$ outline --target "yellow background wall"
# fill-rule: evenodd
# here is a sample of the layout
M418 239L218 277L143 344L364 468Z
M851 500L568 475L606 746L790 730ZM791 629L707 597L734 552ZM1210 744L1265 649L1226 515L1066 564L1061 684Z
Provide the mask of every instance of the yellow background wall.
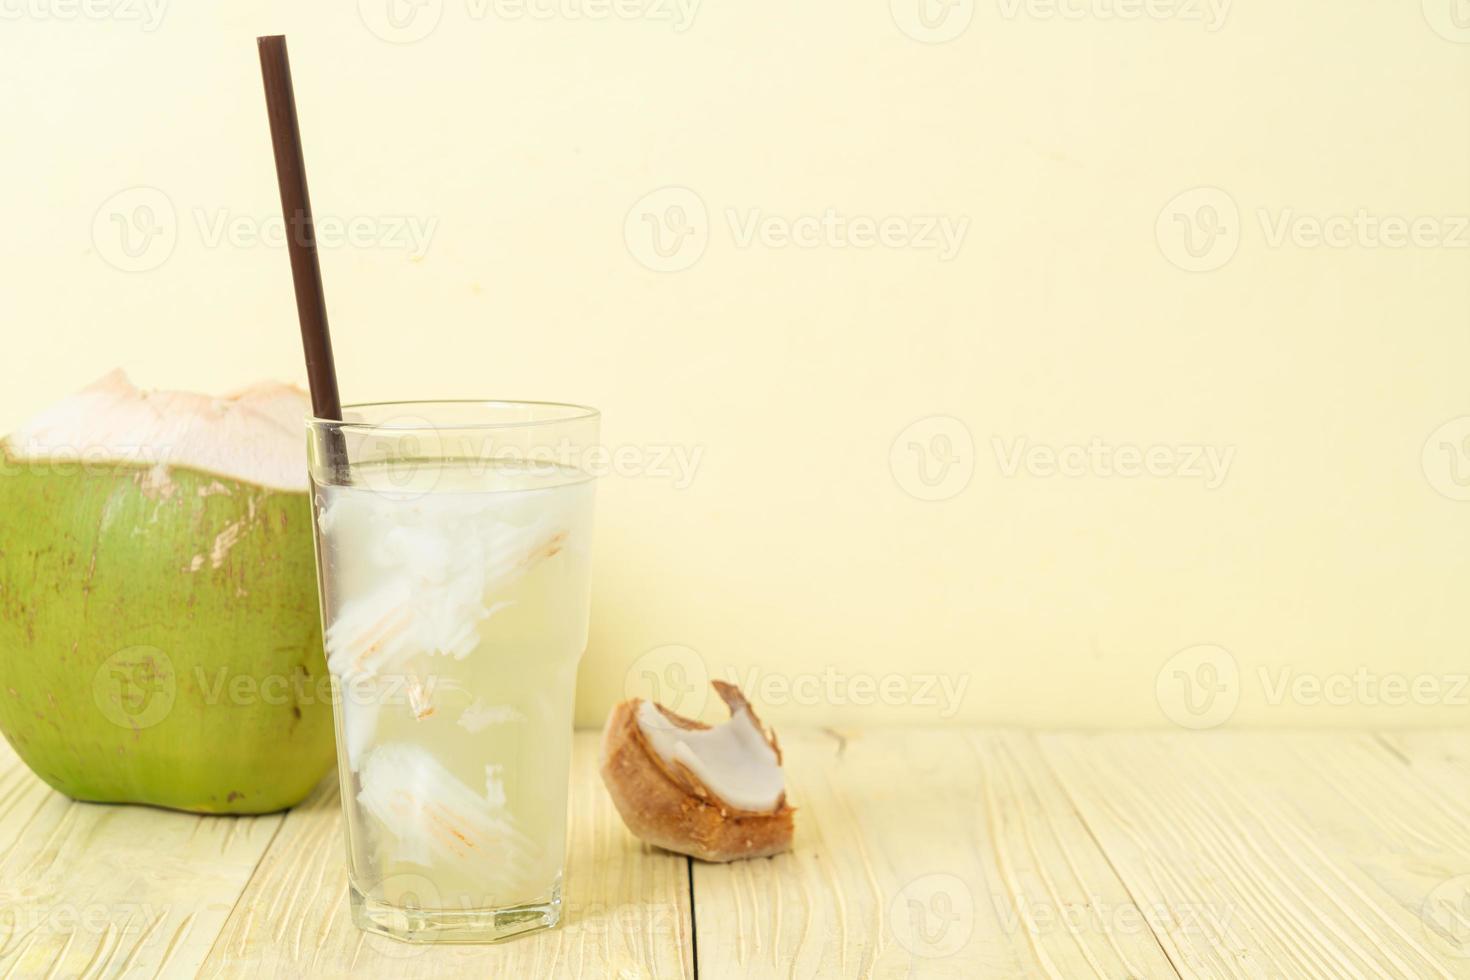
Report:
M593 636L580 681L578 720L595 725L628 690L710 710L700 678L737 676L777 722L1067 725L1380 725L1461 723L1469 706L1470 501L1470 35L1445 3L966 0L776 3L421 0L303 3L5 0L0 28L1 312L7 335L0 429L118 364L147 386L220 391L263 377L304 380L286 254L257 235L278 208L253 36L288 32L317 215L360 222L322 257L346 399L482 396L581 400L604 408L606 442L640 452L600 487ZM691 479L658 462L665 448L698 460Z

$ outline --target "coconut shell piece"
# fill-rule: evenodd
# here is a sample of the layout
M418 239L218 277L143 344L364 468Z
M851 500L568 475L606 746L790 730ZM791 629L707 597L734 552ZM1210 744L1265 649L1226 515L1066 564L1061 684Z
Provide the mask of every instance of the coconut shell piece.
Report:
M609 717L602 740L601 776L627 828L638 838L659 847L710 862L721 862L774 855L790 848L794 830L794 811L782 792L773 808L763 811L741 809L725 802L684 765L666 760L652 746L638 719L643 699L633 699L616 705ZM730 710L732 721L745 712L767 742L780 765L781 753L774 734L762 725L736 685L716 680L711 683ZM687 730L707 730L712 727L679 715L660 705L653 705L671 725Z

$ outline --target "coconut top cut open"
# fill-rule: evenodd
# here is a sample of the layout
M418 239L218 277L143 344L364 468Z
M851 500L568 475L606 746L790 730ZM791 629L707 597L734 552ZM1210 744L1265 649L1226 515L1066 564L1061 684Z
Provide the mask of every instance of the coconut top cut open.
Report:
M220 397L178 391L145 391L132 384L122 370L116 370L38 414L4 440L10 457L20 460L65 460L97 464L182 467L284 491L305 491L308 485L303 446L303 421L311 412L307 393L291 385L264 382Z
M638 837L660 847L713 862L776 854L792 846L794 809L787 802L780 747L773 733L765 728L735 685L715 680L713 685L730 710L730 720L711 727L637 698L615 706L604 733L601 772L606 786L627 827Z

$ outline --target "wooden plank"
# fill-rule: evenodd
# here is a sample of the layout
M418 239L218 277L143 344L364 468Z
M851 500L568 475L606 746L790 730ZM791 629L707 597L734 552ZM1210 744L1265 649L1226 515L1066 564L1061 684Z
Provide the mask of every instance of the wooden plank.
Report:
M1408 900L1423 921L1425 928L1446 945L1451 954L1461 959L1461 973L1470 976L1470 877L1463 856L1470 847L1470 730L1450 731L1403 731L1379 734L1376 738L1395 758L1403 762L1420 781L1433 787L1437 798L1431 806L1415 814L1416 821L1435 823L1438 838L1454 840L1458 846L1448 852L1419 843L1415 852L1418 889L1428 888L1428 897L1416 904L1411 893Z
M1338 976L1470 976L1470 732L1041 736L944 731L888 730L848 736L800 731L786 735L788 780L799 811L796 851L767 861L694 866L695 904L691 928L686 861L636 844L621 826L596 776L596 735L577 736L566 926L496 947L417 947L363 935L348 920L339 809L333 780L288 817L204 818L143 808L76 804L47 789L0 744L0 976L146 975L637 976L692 977L694 936L705 976L1169 976Z
M1156 940L1052 776L1029 735L885 729L859 735L789 732L782 740L790 798L798 808L796 848L776 858L725 865L695 863L693 870L699 976L704 980L773 976L922 977L1159 977L1175 975Z
M1040 738L1045 755L1182 974L1207 977L1386 976L1443 977L1470 975L1465 948L1431 926L1433 894L1445 879L1470 873L1470 834L1465 830L1468 812L1371 736L1358 734L1196 733L1170 734L1051 735Z
M1412 771L1422 782L1431 784L1462 807L1470 807L1470 730L1404 730L1378 733L1371 736Z
M632 977L693 978L687 860L642 846L625 831L597 775L598 735L580 732L574 741L569 856L562 927L495 945L430 946L405 944L361 932L350 923L342 823L335 780L290 814L224 929L204 969L205 975L231 977L284 976L423 977L460 975L506 977Z
M0 976L37 977L195 975L283 818L279 815L260 817L204 817L144 807L76 803L48 788L0 740Z

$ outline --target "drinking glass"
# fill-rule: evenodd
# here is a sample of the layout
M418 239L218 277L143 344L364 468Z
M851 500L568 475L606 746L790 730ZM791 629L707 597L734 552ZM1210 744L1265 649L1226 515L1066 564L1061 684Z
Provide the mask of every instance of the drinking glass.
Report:
M353 920L361 929L416 942L489 942L557 924L560 915L575 672L587 639L593 483L583 464L597 437L598 413L584 406L536 402L443 401L347 405L343 420L308 420L316 551L326 652L331 675Z

